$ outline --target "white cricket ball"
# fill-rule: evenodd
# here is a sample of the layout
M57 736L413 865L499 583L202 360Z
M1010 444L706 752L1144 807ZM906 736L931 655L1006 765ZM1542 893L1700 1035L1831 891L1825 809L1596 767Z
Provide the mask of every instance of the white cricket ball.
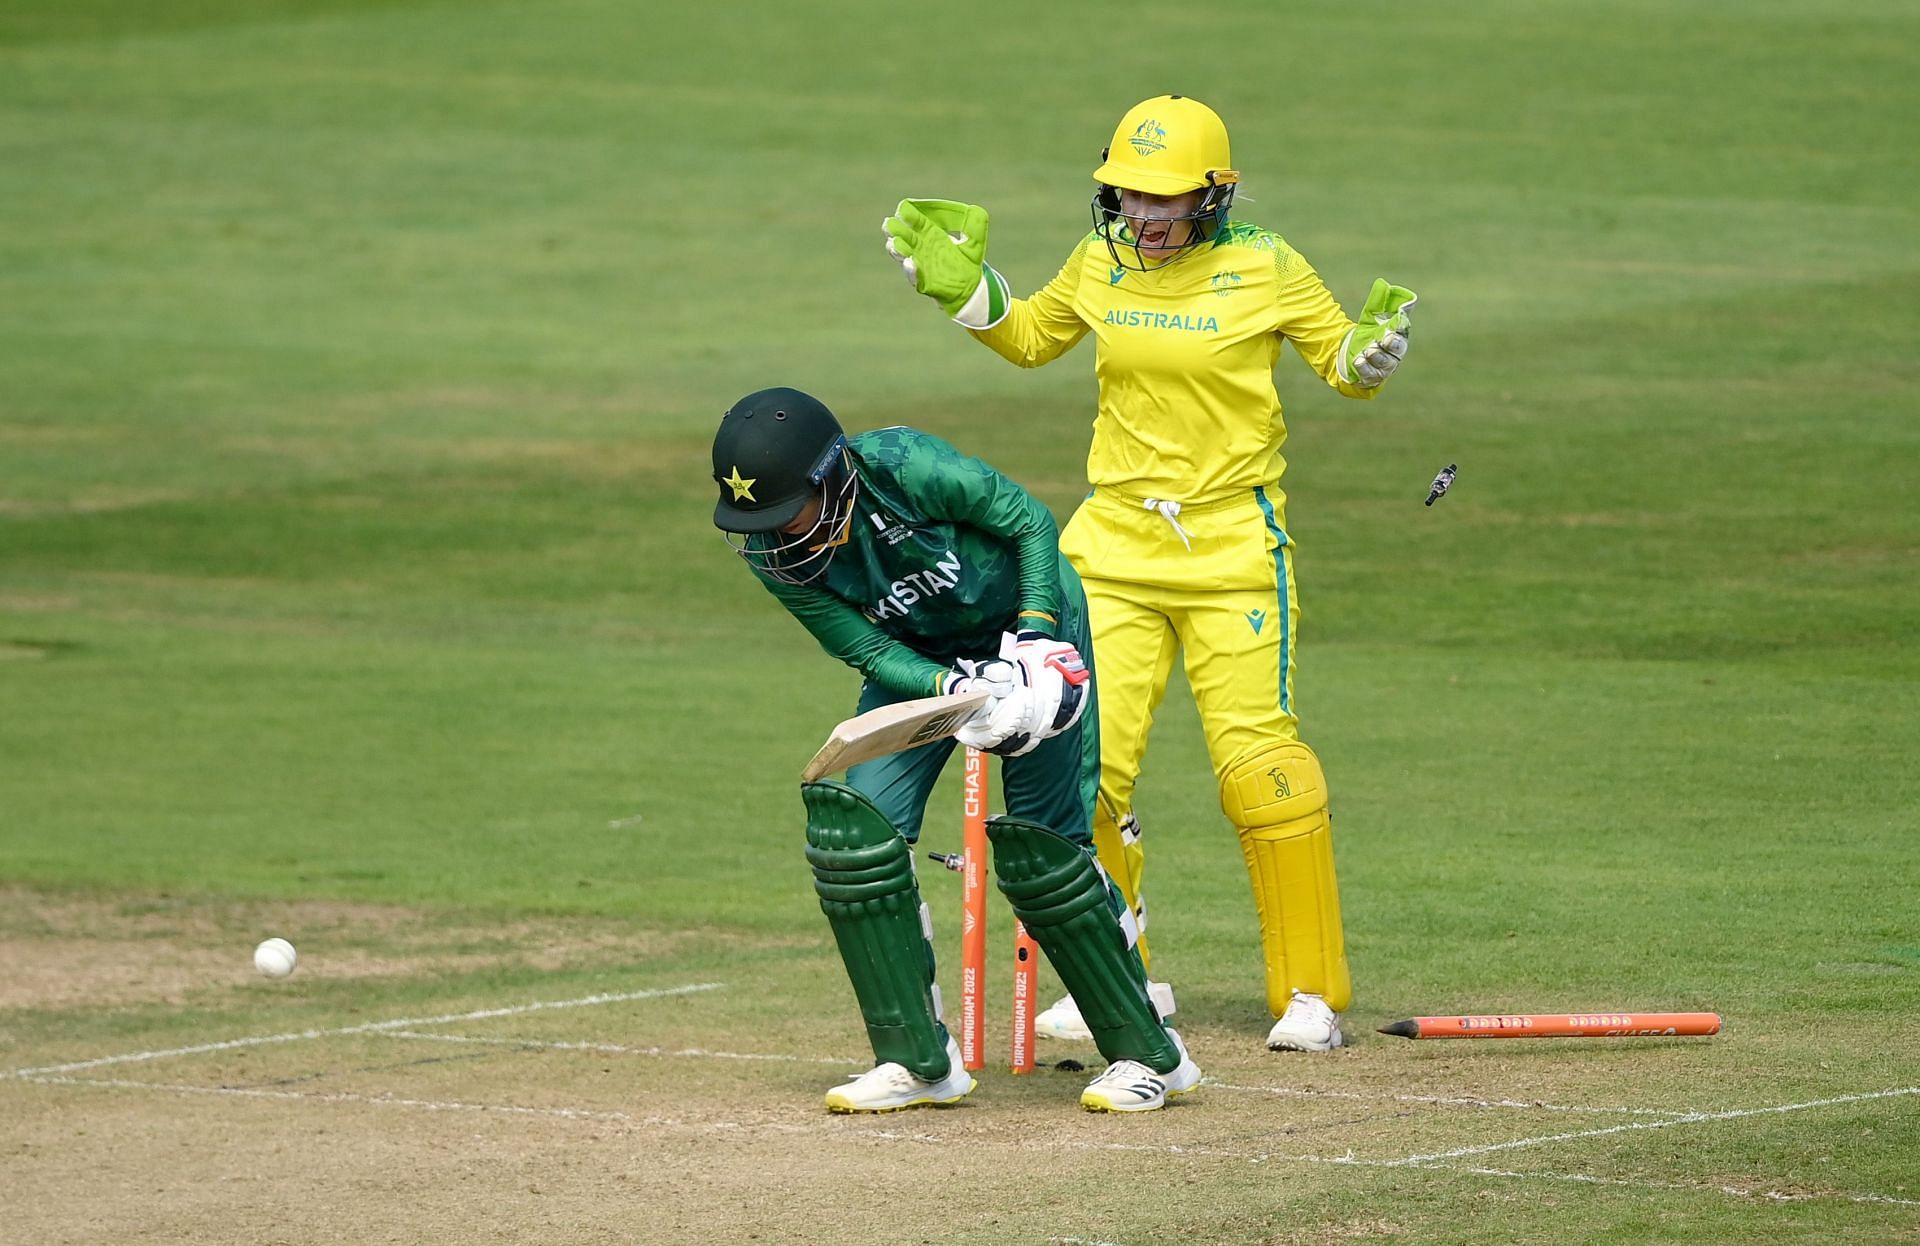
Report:
M298 958L294 947L287 939L275 937L260 943L254 951L254 962L259 972L269 978L277 979L286 977L294 971Z

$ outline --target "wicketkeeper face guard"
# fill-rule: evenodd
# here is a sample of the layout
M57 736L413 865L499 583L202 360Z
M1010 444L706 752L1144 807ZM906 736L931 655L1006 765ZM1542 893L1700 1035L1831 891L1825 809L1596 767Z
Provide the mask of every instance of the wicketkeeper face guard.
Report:
M1157 268L1214 239L1227 220L1239 176L1231 167L1230 145L1223 121L1204 104L1178 94L1146 100L1129 111L1121 120L1093 178L1100 184L1092 199L1094 232L1106 243L1116 265L1139 272ZM1185 213L1163 215L1152 211L1125 212L1122 192L1127 190L1167 198L1201 191L1197 204ZM1141 234L1166 227L1166 244L1142 247Z
M1234 183L1209 187L1192 212L1168 216L1151 210L1130 214L1123 209L1121 188L1104 184L1093 195L1092 210L1096 235L1107 245L1116 265L1135 271L1145 271L1168 264L1188 251L1211 241L1226 222L1235 188ZM1168 231L1165 244L1143 248L1142 235L1163 227Z

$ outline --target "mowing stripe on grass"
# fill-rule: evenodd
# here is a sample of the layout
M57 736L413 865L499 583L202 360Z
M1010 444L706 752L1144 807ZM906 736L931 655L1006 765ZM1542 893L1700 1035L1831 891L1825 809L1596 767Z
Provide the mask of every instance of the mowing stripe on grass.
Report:
M571 1000L551 1001L419 1018L406 1018L342 1027L248 1037L167 1049L136 1052L56 1065L12 1070L3 1075L16 1078L33 1078L106 1066L279 1043L365 1033L374 1033L438 1024L503 1017L547 1010L574 1008L687 994L722 988L722 983L698 983L674 987L628 992L599 994Z

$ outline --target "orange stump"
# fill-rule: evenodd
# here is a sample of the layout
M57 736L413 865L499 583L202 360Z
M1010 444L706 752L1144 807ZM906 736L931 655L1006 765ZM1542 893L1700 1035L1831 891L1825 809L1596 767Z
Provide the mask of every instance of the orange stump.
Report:
M1039 952L1024 925L1016 918L1015 923L1013 1000L1012 1008L1011 1068L1014 1073L1026 1073L1034 1070L1035 1010Z
M986 754L972 747L966 748L963 787L963 893L960 1042L964 1068L974 1072L984 1067L984 989L987 957L985 872L988 853L986 826L988 811L988 763Z
M1719 1014L1707 1012L1653 1012L1641 1013L1599 1012L1591 1013L1424 1016L1401 1020L1378 1028L1380 1033L1412 1039L1475 1038L1696 1036L1716 1035L1722 1026Z
M985 752L967 748L963 781L963 852L957 857L936 853L928 854L962 874L963 892L960 1042L963 1066L970 1072L985 1067L984 1035L986 1027L984 986L987 974L987 837L989 760ZM1015 928L1010 1062L1013 1073L1031 1072L1035 1067L1034 1048L1039 949L1017 918Z

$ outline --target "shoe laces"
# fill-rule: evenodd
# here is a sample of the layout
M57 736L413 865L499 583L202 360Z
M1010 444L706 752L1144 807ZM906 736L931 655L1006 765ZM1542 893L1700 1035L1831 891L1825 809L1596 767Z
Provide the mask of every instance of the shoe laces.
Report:
M916 1076L902 1064L887 1062L851 1079L849 1084L866 1090L905 1091L929 1084Z
M1290 1001L1285 1014L1285 1018L1292 1021L1312 1021L1331 1025L1336 1015L1321 997L1296 992Z
M1144 1063L1128 1059L1122 1059L1111 1064L1095 1079L1094 1086L1108 1086L1147 1080L1160 1084L1164 1084L1161 1076Z

